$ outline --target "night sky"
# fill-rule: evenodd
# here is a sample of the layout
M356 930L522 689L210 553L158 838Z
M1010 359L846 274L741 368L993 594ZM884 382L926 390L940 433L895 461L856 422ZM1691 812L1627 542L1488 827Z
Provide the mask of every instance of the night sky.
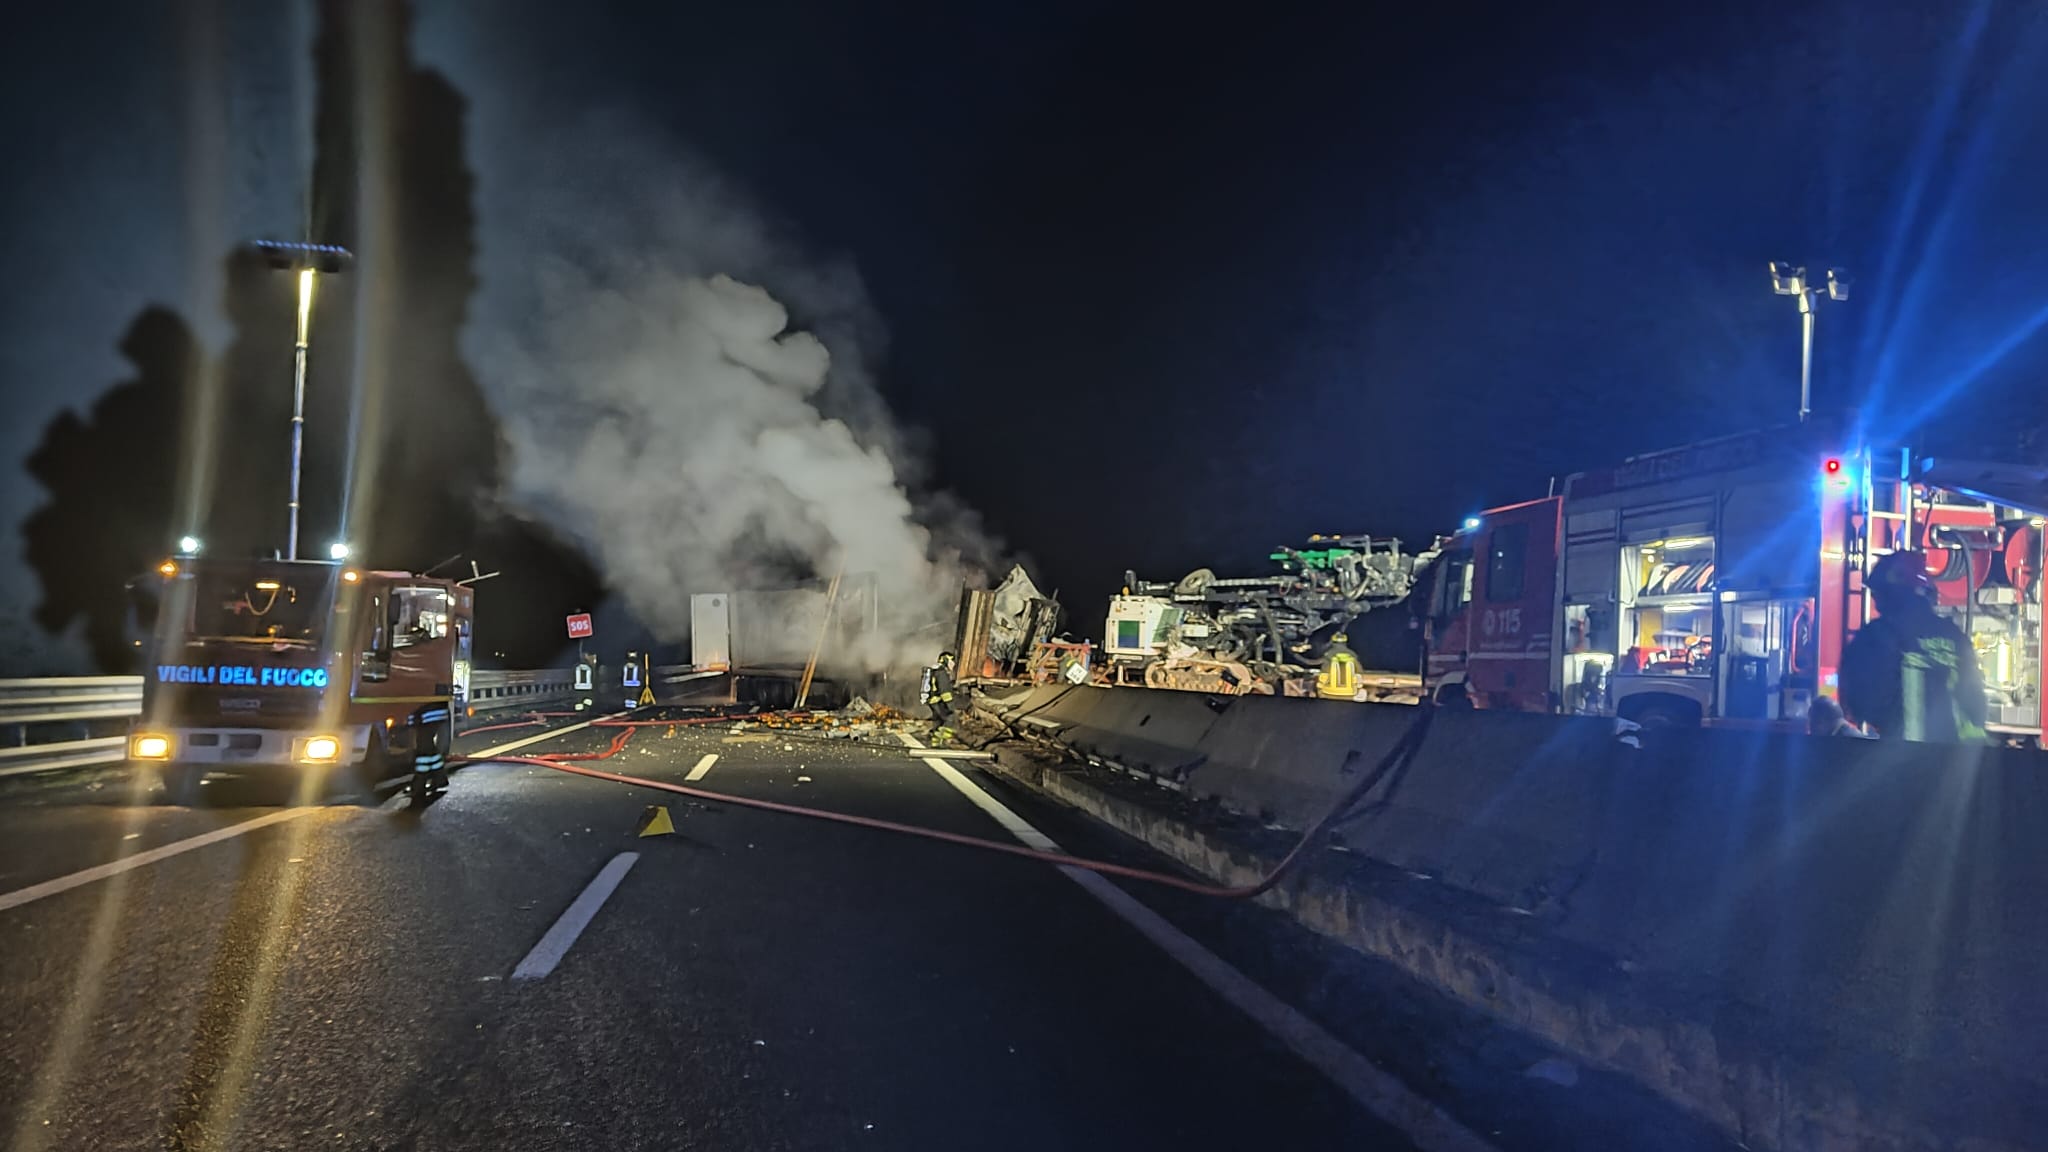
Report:
M1198 566L1257 571L1267 548L1321 531L1397 533L1419 543L1473 509L1542 494L1549 477L1624 455L1791 418L1797 401L1798 323L1793 301L1770 294L1768 259L1850 268L1855 296L1820 315L1816 407L1861 410L1873 436L1931 439L2006 452L2043 423L2048 218L2039 207L2048 147L2048 8L2021 2L1638 5L1249 6L1210 22L1164 6L699 4L422 3L414 51L469 100L479 180L518 178L517 108L626 109L725 172L802 249L857 265L891 334L880 387L929 461L922 483L957 493L1066 600L1076 632L1092 633L1125 567L1164 579ZM0 47L1 132L13 173L0 195L0 388L11 417L0 451L22 459L60 406L83 408L124 373L115 348L131 316L152 300L188 310L203 338L220 340L190 182L189 44L176 6L136 2L88 15L34 17ZM205 199L217 235L288 231L300 196L306 18L276 4L215 3L229 94L221 109L225 183ZM36 588L11 537L0 550L0 588L16 630ZM23 518L43 497L23 471L10 471L0 515Z

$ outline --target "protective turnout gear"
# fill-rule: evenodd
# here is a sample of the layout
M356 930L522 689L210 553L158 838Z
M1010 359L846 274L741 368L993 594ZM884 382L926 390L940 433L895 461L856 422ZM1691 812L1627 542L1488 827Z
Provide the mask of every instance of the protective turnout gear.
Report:
M448 744L451 736L450 709L447 704L431 704L415 712L411 720L413 745L413 777L411 788L415 795L423 795L429 791L444 791L448 788L447 768Z
M934 724L933 743L942 745L950 741L953 734L948 724L953 714L954 688L954 655L950 652L942 652L937 663L924 671L921 700L930 708Z
M1899 602L1892 597L1903 594L1931 600L1935 593L1934 582L1927 569L1925 555L1912 551L1899 551L1880 557L1872 567L1865 582L1879 602L1880 611L1889 610L1886 605Z
M1861 628L1843 654L1840 676L1840 701L1846 714L1886 738L1933 742L1983 742L1986 738L1986 699L1974 648L1956 625L1936 614L1931 599L1933 588L1920 553L1898 552L1883 557L1872 567L1867 582L1880 614Z

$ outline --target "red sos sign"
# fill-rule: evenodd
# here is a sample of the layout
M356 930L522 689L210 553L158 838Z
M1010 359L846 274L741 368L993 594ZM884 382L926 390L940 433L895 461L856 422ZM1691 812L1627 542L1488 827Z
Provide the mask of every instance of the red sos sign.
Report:
M590 638L593 634L592 617L587 613L566 616L567 633L570 639L581 639Z

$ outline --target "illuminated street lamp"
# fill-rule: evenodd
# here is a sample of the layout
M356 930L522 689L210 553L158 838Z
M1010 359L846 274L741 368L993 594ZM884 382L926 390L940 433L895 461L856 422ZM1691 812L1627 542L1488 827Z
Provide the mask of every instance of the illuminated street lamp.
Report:
M295 349L287 559L296 560L299 533L300 491L304 420L303 413L311 314L317 274L338 274L345 270L354 257L341 246L259 240L255 246L273 269L297 272L297 315Z
M1774 261L1768 264L1776 294L1797 296L1802 317L1803 333L1799 419L1804 424L1811 412L1811 369L1816 309L1824 291L1826 299L1841 301L1847 300L1850 282L1845 273L1838 269L1827 269L1825 288L1808 284L1806 268Z
M188 556L195 555L201 550L202 543L197 537L186 535L180 538L178 542L178 550L179 554Z
M329 555L331 559L338 561L347 559L352 551L346 542L337 541L330 544L329 549Z

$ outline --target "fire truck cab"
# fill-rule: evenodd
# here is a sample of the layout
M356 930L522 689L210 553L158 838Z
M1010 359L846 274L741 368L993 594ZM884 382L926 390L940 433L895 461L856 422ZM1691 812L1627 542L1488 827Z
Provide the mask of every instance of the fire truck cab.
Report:
M1425 626L1424 693L1443 704L1514 710L1553 710L1557 560L1560 501L1548 498L1494 509L1470 519L1442 550L1427 581L1429 611Z
M143 711L130 738L130 758L158 763L168 784L192 783L209 772L297 772L352 766L372 780L407 768L417 743L432 739L444 753L467 709L471 659L472 590L455 582L394 571L364 571L324 562L181 557L165 561L143 611L154 618L145 661Z
M1650 724L1797 725L1816 694L1834 695L1843 648L1875 611L1861 579L1878 557L1904 548L1924 551L1943 611L1971 637L1985 675L1993 727L2011 737L2040 737L2043 532L2038 510L2048 504L2048 487L2033 470L1916 458L1909 453L1846 447L1826 429L1801 426L1715 440L1629 459L1616 467L1567 477L1557 495L1475 516L1452 541L1432 587L1425 632L1426 689L1438 699L1491 708L1609 714Z

